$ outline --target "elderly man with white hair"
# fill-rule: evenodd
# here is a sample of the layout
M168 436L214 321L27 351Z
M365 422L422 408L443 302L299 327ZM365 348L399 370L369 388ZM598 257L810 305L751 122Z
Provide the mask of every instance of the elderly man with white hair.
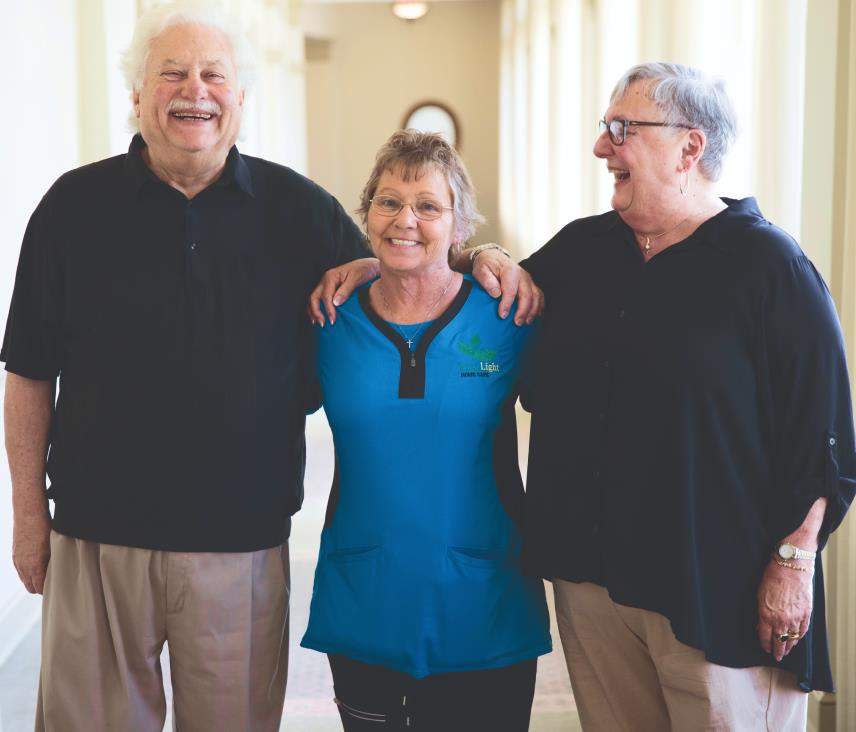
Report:
M274 730L279 728L287 675L290 516L301 506L304 459L304 399L301 380L307 295L325 270L364 255L362 234L333 197L290 169L238 153L236 146L245 94L252 76L252 53L230 19L203 3L174 3L156 7L140 18L124 64L139 130L127 153L66 173L51 187L32 216L24 241L1 355L8 371L5 407L7 446L13 482L15 566L29 592L44 592L42 661L37 730L161 730L166 713L159 654L168 640L178 730ZM499 253L490 253L507 290L521 275ZM371 274L377 261L368 259L356 271Z

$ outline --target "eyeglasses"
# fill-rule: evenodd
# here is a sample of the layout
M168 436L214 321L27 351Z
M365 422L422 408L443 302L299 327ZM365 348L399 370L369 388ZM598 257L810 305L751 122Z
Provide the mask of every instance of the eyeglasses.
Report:
M678 123L639 121L620 119L614 119L610 121L602 120L598 120L598 134L600 135L607 131L610 139L614 145L619 146L625 142L627 134L627 130L629 126L673 127L687 129L693 129L691 126Z
M409 205L415 216L420 220L429 221L439 219L445 210L453 210L453 207L444 206L437 201L429 198L420 198L411 203L406 203L394 196L382 195L370 199L371 208L382 216L392 217L398 215L405 205Z

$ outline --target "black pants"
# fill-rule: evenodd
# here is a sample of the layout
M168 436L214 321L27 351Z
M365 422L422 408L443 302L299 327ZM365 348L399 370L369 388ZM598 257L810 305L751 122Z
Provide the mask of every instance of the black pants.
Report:
M329 655L336 699L345 732L363 732L369 730L394 730L426 732L524 732L528 730L536 678L537 658L502 668L432 675L421 679L381 666L365 664L340 655Z

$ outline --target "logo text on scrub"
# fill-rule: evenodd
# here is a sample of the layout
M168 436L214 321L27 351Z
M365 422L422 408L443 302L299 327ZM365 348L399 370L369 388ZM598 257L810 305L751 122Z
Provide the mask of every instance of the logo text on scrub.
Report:
M486 377L490 375L501 371L500 365L494 361L496 355L496 351L482 346L479 335L473 335L468 342L458 342L457 347L460 352L474 361L479 362L479 369L476 371L472 365L469 369L465 366L462 366L461 377Z

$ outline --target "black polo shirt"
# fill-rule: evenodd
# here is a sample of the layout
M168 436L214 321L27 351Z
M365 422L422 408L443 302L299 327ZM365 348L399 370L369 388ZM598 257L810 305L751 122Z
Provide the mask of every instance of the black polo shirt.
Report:
M285 167L230 151L222 177L191 200L156 177L140 157L145 144L138 134L127 153L66 173L51 187L32 216L24 238L2 351L7 370L32 379L60 381L48 459L49 495L55 502L54 528L63 534L103 543L184 551L251 551L280 544L289 536L290 516L301 507L305 449L301 365L308 293L328 267L365 255L362 234L335 199L311 181Z
M752 198L726 201L729 207L700 226L690 237L644 262L631 232L615 212L572 222L524 264L545 291L548 304L537 344L534 390L526 402L533 412L525 518L524 560L529 570L544 577L596 583L607 588L614 601L668 616L679 640L704 652L709 660L732 668L776 664L757 643L756 590L775 544L799 526L817 497L829 499L820 545L842 519L856 488L853 420L843 341L832 300L820 276L792 238L763 218ZM804 688L831 689L824 611L822 565L816 562L815 609L810 633L780 665L796 673Z

